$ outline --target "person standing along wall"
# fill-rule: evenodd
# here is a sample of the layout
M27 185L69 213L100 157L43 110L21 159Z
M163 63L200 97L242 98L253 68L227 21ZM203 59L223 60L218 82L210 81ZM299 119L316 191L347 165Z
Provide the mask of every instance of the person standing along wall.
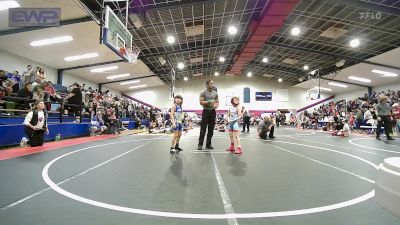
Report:
M244 133L246 129L245 129L247 126L247 133L249 133L250 121L251 116L248 110L243 106L242 108L243 116L243 128L242 133Z
M376 111L376 113L378 116L377 118L378 122L376 134L376 139L381 141L380 137L381 127L384 126L385 133L387 138L387 140L395 140L389 135L391 123L389 117L390 119L390 107L388 104L388 100L387 96L380 96L378 100L378 102L375 107Z

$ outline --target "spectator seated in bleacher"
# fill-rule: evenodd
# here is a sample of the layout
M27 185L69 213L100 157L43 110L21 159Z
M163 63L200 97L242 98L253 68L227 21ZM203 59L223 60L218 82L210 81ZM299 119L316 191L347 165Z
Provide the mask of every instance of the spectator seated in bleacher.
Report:
M120 132L118 126L119 128L117 117L116 119L115 111L112 109L108 109L104 117L105 124L107 127L108 133L111 134L119 134Z
M33 99L32 84L33 83L26 83L24 87L19 91L17 97L21 98L26 99L25 101L21 100L17 102L20 104L20 109L30 109L30 101L28 101Z
M12 74L10 76L10 73L6 73L6 71L1 70L0 73L0 91L3 93L0 95L5 96L11 96L14 91L13 86L15 85L16 81L10 78Z
M23 88L19 91L17 97L31 99L33 99L32 84L33 83L26 83Z
M62 100L61 96L59 95L53 86L51 81L48 81L43 83L45 91L49 96L50 101L55 102L61 102Z
M103 116L101 111L97 111L96 115L91 118L91 125L89 129L90 133L90 136L99 135L106 131L107 129L107 125L106 127L103 120Z
M335 131L331 133L333 134L331 135L337 136L341 136L348 137L350 135L351 131L350 125L348 124L347 120L344 120L340 122L339 123L337 126Z

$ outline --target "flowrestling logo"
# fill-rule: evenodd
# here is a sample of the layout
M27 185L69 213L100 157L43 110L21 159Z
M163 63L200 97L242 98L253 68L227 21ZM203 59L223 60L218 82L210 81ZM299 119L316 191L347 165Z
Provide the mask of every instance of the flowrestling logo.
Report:
M9 8L9 27L23 27L42 26L49 27L60 26L61 11L60 8Z

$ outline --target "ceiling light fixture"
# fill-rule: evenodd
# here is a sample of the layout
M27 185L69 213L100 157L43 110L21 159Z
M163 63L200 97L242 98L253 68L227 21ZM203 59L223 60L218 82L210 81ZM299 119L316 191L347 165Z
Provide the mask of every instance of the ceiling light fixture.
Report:
M236 27L231 25L231 26L228 27L228 33L231 35L235 35L237 32L237 28Z
M10 8L16 8L20 7L19 3L15 1L0 1L0 10L6 10Z
M145 87L148 85L144 84L142 85L132 86L128 88L130 89L135 89Z
M124 73L126 74L122 74L116 75L108 76L105 78L111 80L124 77L127 77L131 75L128 73Z
M295 27L291 29L291 34L294 36L298 36L300 33L300 28L296 27Z
M339 87L346 88L349 86L340 83L332 82L328 82L328 85Z
M131 81L121 82L120 85L124 85L136 83L140 83L142 81L138 80L135 80Z
M375 69L374 68L371 72L379 74L384 75L383 77L395 77L400 76L396 73L385 71Z
M180 62L177 64L178 69L180 69L180 70L184 69L185 66L184 63Z
M170 45L171 44L175 43L175 37L170 35L168 36L167 37L167 41Z
M219 72L215 72L214 74L215 76L219 76Z
M49 45L59 43L68 42L73 40L72 36L61 36L59 37L58 37L47 39L40 40L31 42L30 45L35 47L40 46Z
M308 69L309 71L309 66L308 65L304 65L303 68L303 69L307 71Z
M252 72L248 72L247 75L247 77L252 77L253 73L252 75Z
M221 62L225 62L225 57L221 56L219 58L220 63Z
M363 78L352 76L347 77L351 80L354 80L366 83L370 83L372 81L369 79Z
M184 81L188 81L188 77L184 77Z
M279 78L278 81L280 83L284 80L281 78Z
M360 40L356 38L356 39L351 40L349 44L351 46L349 47L355 48L359 46L360 44Z
M311 90L315 89L319 90L332 91L332 89L328 88L320 87L316 86Z
M65 61L74 61L78 60L92 58L97 57L100 55L97 53L89 53L80 55L73 56L69 56L64 58Z
M106 67L98 68L90 70L92 73L97 73L104 72L112 70L114 70L118 69L118 66L108 66L110 67Z
M267 63L268 62L268 58L266 57L265 56L262 60L262 62Z

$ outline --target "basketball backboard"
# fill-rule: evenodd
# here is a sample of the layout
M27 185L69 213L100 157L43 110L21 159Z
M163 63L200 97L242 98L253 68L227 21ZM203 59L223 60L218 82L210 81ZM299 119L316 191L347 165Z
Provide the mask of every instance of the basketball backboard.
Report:
M128 54L132 51L132 35L127 28L109 6L106 6L104 10L104 25L102 29L102 43L104 44L118 55L124 59L125 61L130 62L132 57Z

